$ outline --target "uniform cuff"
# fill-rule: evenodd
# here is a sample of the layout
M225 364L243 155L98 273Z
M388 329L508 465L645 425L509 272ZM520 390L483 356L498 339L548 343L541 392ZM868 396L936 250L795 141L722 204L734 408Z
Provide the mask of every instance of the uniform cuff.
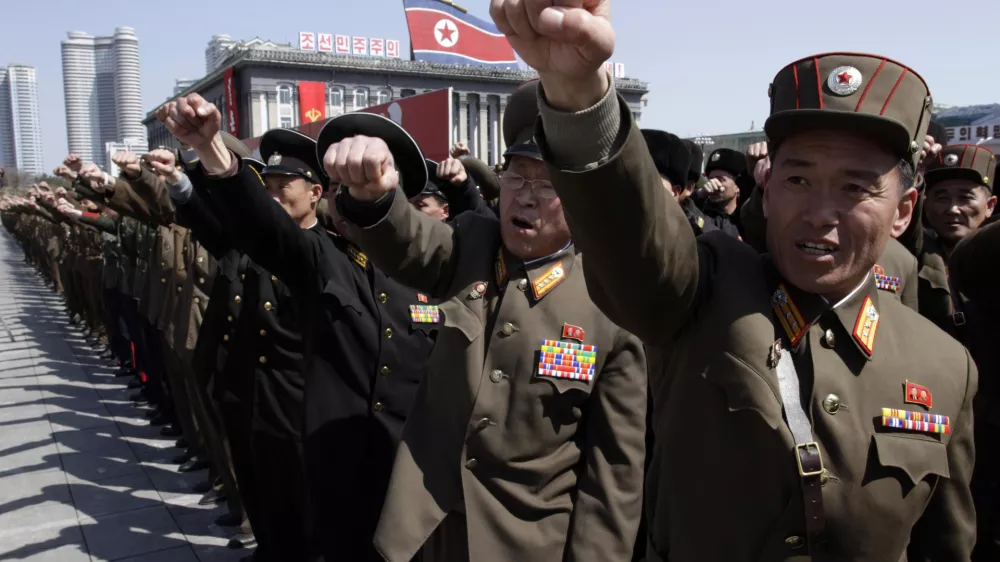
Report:
M564 170L583 170L597 167L612 156L621 124L621 115L616 90L612 82L604 97L596 105L576 113L558 111L548 104L541 83L539 87L538 104L548 150L553 160L552 164Z

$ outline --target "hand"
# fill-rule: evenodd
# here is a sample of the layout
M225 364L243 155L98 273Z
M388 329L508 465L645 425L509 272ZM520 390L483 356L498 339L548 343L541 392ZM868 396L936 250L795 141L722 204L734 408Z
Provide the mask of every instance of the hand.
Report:
M918 170L921 171L925 169L928 162L937 157L943 149L942 145L936 142L935 138L930 135L926 135L921 152L920 160L918 164Z
M83 165L82 159L77 155L71 152L64 160L63 164L67 167L70 171L78 173Z
M221 123L221 113L215 105L206 101L198 94L191 94L161 106L157 113L157 117L177 139L195 149L208 147L216 136L219 136Z
M748 169L752 169L759 161L769 156L767 142L765 141L753 144L749 146L746 152L747 165Z
M463 164L459 159L452 157L443 161L438 165L437 172L438 177L451 183L456 185L464 183L469 178Z
M490 14L500 31L506 35L510 44L526 63L538 72L549 103L558 109L569 110L582 110L595 105L607 91L610 81L602 65L614 54L615 34L610 21L610 0L563 0L559 2L548 0L491 0Z
M55 194L60 197L66 197L67 195L67 191L64 187L60 186L55 190Z
M716 200L722 197L726 194L726 189L718 178L712 178L707 180L703 190L709 200Z
M323 165L332 185L341 184L346 185L352 197L365 201L374 201L399 186L399 176L390 150L382 139L363 136L359 135L345 139L330 146L323 158Z
M471 151L468 146L466 141L460 141L453 146L450 150L450 154L451 158L459 158L470 155Z
M117 165L124 175L128 178L138 178L142 172L138 155L128 151L117 151L112 157L112 162Z
M58 177L72 181L76 179L77 173L71 170L65 165L63 164L56 167L53 173Z
M771 162L769 157L766 157L756 163L753 172L755 182L758 186L765 187L768 179Z
M171 151L164 149L155 149L145 156L151 168L161 177L172 184L180 183L182 174L177 170L176 165L175 154Z
M89 162L83 165L79 173L80 178L89 182L91 187L98 193L104 193L109 185L111 180L109 176L94 163Z

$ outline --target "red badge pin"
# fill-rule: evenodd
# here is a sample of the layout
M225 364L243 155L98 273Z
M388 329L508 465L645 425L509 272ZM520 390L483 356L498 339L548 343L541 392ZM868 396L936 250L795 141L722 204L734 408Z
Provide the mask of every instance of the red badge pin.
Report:
M428 303L428 298L425 294L418 293L417 296L419 302L424 303Z
M566 324L564 324L562 335L562 339L569 339L576 340L582 343L584 341L585 333L583 329L577 326Z
M929 409L932 408L933 399L930 390L924 386L906 381L905 384L905 389L904 402L907 403L921 405Z

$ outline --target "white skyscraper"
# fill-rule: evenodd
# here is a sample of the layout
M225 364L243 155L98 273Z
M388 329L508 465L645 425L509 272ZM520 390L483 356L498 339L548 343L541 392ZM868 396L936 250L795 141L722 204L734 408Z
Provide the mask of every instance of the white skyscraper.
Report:
M68 144L69 151L77 154L87 161L101 160L108 142L120 142L124 139L145 139L141 94L138 43L133 27L117 27L112 37L95 37L83 32L69 32L67 40L62 41L62 53Z
M36 71L34 67L17 64L12 64L5 68L0 68L0 167L15 168L19 171L38 175L43 172L43 162Z

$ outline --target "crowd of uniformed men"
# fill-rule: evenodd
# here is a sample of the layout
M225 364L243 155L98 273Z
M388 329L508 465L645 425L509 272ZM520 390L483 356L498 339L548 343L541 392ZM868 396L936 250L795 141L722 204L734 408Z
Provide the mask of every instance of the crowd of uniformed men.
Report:
M70 154L56 172L71 188L39 186L1 203L4 225L98 343L104 343L164 436L178 438L180 471L208 469L202 503L229 502L220 524L242 527L233 544L256 545L253 561L527 561L992 560L998 559L998 342L1000 227L994 224L996 157L984 147L938 144L945 131L932 120L930 90L917 72L882 56L834 53L799 59L779 71L770 85L766 144L709 153L667 132L638 129L601 66L615 45L605 3L559 9L515 0L492 0L492 16L522 58L541 75L513 94L502 128L507 148L503 169L493 171L458 144L445 162L426 161L407 131L378 115L350 114L329 120L316 140L281 128L263 135L257 161L241 142L220 132L220 111L196 94L168 102L157 114L184 148L114 156L119 178Z

